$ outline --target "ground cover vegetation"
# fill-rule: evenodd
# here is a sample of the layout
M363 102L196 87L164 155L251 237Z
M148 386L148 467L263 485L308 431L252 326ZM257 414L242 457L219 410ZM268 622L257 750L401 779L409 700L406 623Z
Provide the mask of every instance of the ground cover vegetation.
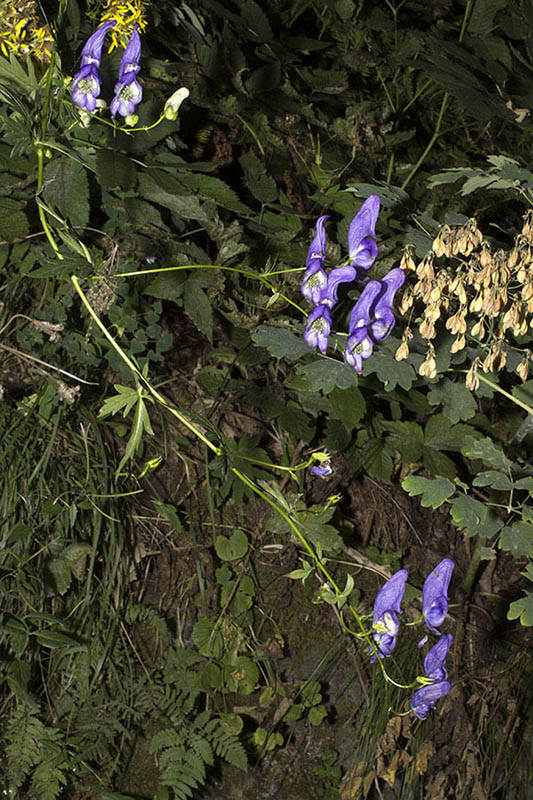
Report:
M533 180L531 146L533 6L530 0L392 1L349 0L146 2L0 1L0 429L1 443L0 590L0 787L3 796L23 799L326 798L527 798L532 793L533 460Z

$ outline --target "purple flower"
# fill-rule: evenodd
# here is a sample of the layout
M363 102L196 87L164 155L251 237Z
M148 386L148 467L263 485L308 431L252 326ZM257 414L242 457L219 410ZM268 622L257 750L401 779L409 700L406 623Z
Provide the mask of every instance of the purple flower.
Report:
M412 698L411 706L415 715L421 720L425 719L430 709L433 708L438 700L449 693L452 685L447 681L442 682L426 685L415 692Z
M373 637L380 657L386 657L390 655L396 644L396 638L399 628L398 615L402 613L400 605L403 596L408 575L407 570L403 569L397 572L385 583L376 596L373 609ZM371 663L377 659L374 653L370 658Z
M442 624L448 611L448 601L447 594L452 572L455 566L453 561L448 558L444 558L427 577L424 583L422 594L423 615L428 629L434 633L438 633L437 627Z
M381 282L377 281L369 281L364 288L362 293L352 310L349 321L349 334L344 354L345 361L359 373L362 373L362 360L371 357L373 350L373 342L369 334L369 329L372 317L372 306L382 290Z
M331 475L333 471L329 461L322 463L311 467L311 473L316 476L323 478L327 478Z
M89 38L84 45L81 55L81 68L74 77L72 87L72 95L73 103L78 107L91 113L95 111L96 101L100 94L101 86L99 72L103 43L108 30L116 25L116 21L108 21L99 27Z
M327 283L320 296L320 302L332 309L337 302L338 285L343 282L350 282L354 280L356 276L356 269L351 266L342 266L331 270L327 278Z
M392 310L392 305L396 291L402 286L405 280L405 272L400 268L396 268L389 271L381 281L382 291L375 304L373 311L372 334L375 339L380 340L387 338L395 323L395 319Z
M348 240L349 254L352 266L368 270L374 262L379 251L375 240L375 227L380 208L380 201L378 195L370 195L365 201L351 222L348 233Z
M424 661L424 668L426 676L433 681L415 692L412 698L411 705L414 713L418 718L425 719L429 710L434 707L437 700L449 693L451 686L447 679L446 660L447 654L453 640L452 635L448 633L443 635L427 654Z
M111 114L114 118L117 113L124 117L133 115L137 104L142 100L142 88L136 77L140 69L141 43L137 23L122 57L119 67L119 79L114 88L115 95L110 105Z
M324 227L325 221L329 218L327 214L317 219L316 230L316 234L308 250L306 261L306 270L304 274L301 287L301 291L306 300L317 305L321 303L321 295L327 284L327 276L323 267L323 263L325 259L326 243L326 235Z
M309 315L306 328L304 334L304 339L308 346L313 347L318 346L319 351L323 354L327 353L328 339L332 322L329 310L326 305L317 305Z

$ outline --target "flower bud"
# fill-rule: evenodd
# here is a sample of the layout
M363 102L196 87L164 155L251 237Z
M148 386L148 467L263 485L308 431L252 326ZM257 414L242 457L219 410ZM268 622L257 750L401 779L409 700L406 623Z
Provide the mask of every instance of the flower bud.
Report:
M182 87L174 92L167 100L165 103L163 114L166 119L173 121L177 119L179 109L183 101L189 97L190 92L186 87Z

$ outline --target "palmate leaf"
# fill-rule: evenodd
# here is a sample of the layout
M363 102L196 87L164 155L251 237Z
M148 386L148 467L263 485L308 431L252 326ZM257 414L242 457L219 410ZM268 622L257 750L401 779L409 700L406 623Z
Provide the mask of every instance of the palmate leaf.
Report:
M420 476L411 475L406 478L402 481L402 487L411 496L422 495L420 503L424 507L439 508L442 504L450 499L455 492L455 485L448 478L440 477L430 479Z
M520 619L521 624L524 626L533 626L533 592L528 592L524 597L512 602L509 607L507 617L509 620Z
M310 351L303 338L284 328L263 325L258 327L252 335L252 339L257 346L266 348L274 356L278 358L284 358L294 361L304 355L308 354Z

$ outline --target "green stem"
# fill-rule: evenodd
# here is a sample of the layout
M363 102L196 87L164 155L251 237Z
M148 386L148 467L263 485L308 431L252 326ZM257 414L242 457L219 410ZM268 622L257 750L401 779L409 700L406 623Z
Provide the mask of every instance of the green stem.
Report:
M139 381L159 403L169 410L177 419L195 435L217 456L222 455L222 450L211 442L198 428L172 406L161 393L154 389L131 359L126 354L107 330L90 304L80 286L77 276L72 275L71 280L82 301L93 319L112 346L131 370L134 375Z
M405 189L420 167L433 147L440 134L440 129L444 113L445 112L449 96L448 92L446 92L443 97L439 114L434 132L424 151L402 184L400 189Z
M529 414L533 415L533 408L532 408L502 388L492 381L482 375L478 373L477 377L496 391L500 393L504 396L523 409Z
M185 265L163 268L158 268L122 273L115 273L113 277L130 277L148 274L193 269L213 269L229 271L238 273L253 279L258 280L271 289L272 292L278 295L291 305L303 315L307 317L307 312L289 298L278 291L272 283L266 278L263 275L239 268L230 267L218 265L206 264L208 265Z

